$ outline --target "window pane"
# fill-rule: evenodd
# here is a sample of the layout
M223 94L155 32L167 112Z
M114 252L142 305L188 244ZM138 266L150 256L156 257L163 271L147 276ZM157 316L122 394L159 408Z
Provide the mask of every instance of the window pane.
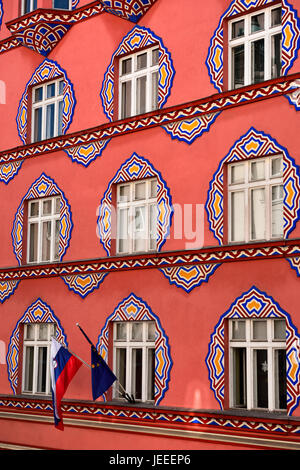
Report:
M264 80L264 39L260 39L260 40L252 42L251 45L251 83L258 83Z
M25 340L34 340L35 334L35 325L33 324L27 324L25 327Z
M150 238L150 247L151 251L156 249L157 239L157 205L153 203L150 207L149 216L150 222L149 220L150 234L149 232Z
M34 93L34 102L38 102L42 100L43 100L43 87L38 87L40 88L35 88Z
M43 222L42 227L42 261L49 261L51 256L51 223L52 222L48 221L47 222Z
M152 100L152 110L154 110L158 109L158 80L159 74L158 72L154 72L151 76L152 84L152 92L151 96Z
M134 215L134 251L145 251L146 249L146 214L146 209L143 205L142 207L139 207L135 208Z
M147 53L144 53L137 56L137 70L139 70L143 69L147 67Z
M232 329L232 339L235 340L245 340L246 338L246 334L245 325L246 325L244 320L233 320L231 321Z
M122 75L127 75L125 74L131 73L132 63L132 59L130 58L128 59L124 59L122 62Z
M121 323L117 323L116 326L116 339L119 340L126 340L127 336L127 323L123 322Z
M259 188L251 190L251 240L260 240L265 238L265 188Z
M244 45L240 45L235 47L232 49L232 87L236 88L244 86Z
M282 349L278 350L275 350L275 409L287 409L287 397L286 374L286 351Z
M152 51L152 66L158 65L159 61L159 49L156 49Z
M125 390L126 388L126 349L124 348L117 348L116 351L116 375L118 378L118 380L121 385ZM122 391L120 390L117 395L120 397L122 396Z
M144 182L140 183L136 183L135 186L135 200L141 200L146 198L146 183Z
M245 180L245 175L244 173L245 169L245 165L243 164L241 165L236 165L232 166L230 171L231 177L230 182L232 183L230 184L243 183Z
M54 0L54 8L59 9L69 9L69 0Z
M60 198L56 198L55 201L55 206L54 211L55 209L55 214L60 214L60 205L61 201Z
M156 198L157 194L157 182L158 181L154 180L152 181L151 182L151 198Z
M54 136L54 124L55 108L55 104L53 103L46 107L46 139L50 138Z
M281 176L283 171L283 161L282 157L280 157L272 159L271 166L271 176Z
M142 323L134 322L132 324L132 340L135 341L142 341L143 339L143 325Z
M244 217L244 192L240 191L242 192L237 192L231 193L231 241L243 241L245 234L244 222L245 224Z
M45 200L47 201L43 201L43 215L51 215L52 211L52 200Z
M39 347L38 350L38 366L37 387L37 392L40 393L45 393L46 391L46 387L47 367L47 347Z
M277 9L272 10L271 15L271 27L276 26L281 24L281 7L279 8L275 8Z
M281 41L282 36L281 34L277 34L271 37L271 78L275 78L280 76L281 74L281 47L282 39Z
M154 400L155 396L155 352L154 348L150 348L152 349L148 349L148 361L147 366L148 370L147 397L148 400Z
M29 238L30 236L29 243L29 262L35 262L37 261L38 243L38 224L34 223L36 224L30 224L29 229Z
M122 83L122 112L121 116L123 119L131 116L131 81L127 81L129 82Z
M136 399L141 399L142 397L142 349L138 348L140 349L132 349L132 391L135 398Z
M58 94L61 95L63 94L64 88L64 81L62 80L60 81L59 82L59 87Z
M63 117L63 109L64 105L63 101L59 101L58 106L58 129L57 136L62 135Z
M136 113L138 114L142 114L146 112L146 90L147 78L148 77L144 76L137 79L136 88Z
M34 110L34 142L36 142L42 140L42 108L38 108Z
M260 180L265 178L265 163L263 159L262 161L252 162L251 163L251 181L253 181Z
M118 238L119 252L127 252L129 251L129 247L128 226L128 209L120 209L118 214L119 224L119 231Z
M147 322L148 330L147 339L150 341L154 341L155 339L155 335L156 329L155 322Z
M25 373L24 390L27 391L33 391L33 374L34 354L34 347L32 346L27 346L25 349Z
M286 324L285 320L274 320L274 339L278 340L282 340L285 341L286 339Z
M262 350L258 349L253 351L254 353L254 366L255 378L254 387L255 407L260 408L268 408L268 365L267 350Z
M38 340L44 340L44 341L48 339L48 324L46 323L42 323L38 325Z
M232 39L233 39L244 36L244 20L239 20L241 21L234 22L232 25Z
M130 185L122 185L120 186L119 187L119 193L118 202L128 202L130 199Z
M264 28L264 13L263 13L251 17L251 33L252 33L263 30Z
M55 94L55 92L56 84L54 83L47 85L47 99L54 97L55 97L56 92Z
M55 235L54 252L54 260L58 260L59 258L59 252L60 234L60 220L56 220L55 223Z
M263 340L267 340L267 321L261 320L257 321L253 321L253 340L257 340L261 341Z
M233 358L233 406L238 407L246 407L246 348L232 348Z
M275 186L272 186L272 237L282 237L283 233L283 185L279 185Z
M31 202L30 205L30 209L29 214L30 212L30 217L35 217L39 215L39 202Z

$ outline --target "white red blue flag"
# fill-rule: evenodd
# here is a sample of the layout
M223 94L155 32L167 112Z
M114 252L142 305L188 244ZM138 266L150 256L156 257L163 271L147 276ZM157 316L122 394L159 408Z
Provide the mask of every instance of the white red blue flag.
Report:
M56 429L64 430L61 408L61 401L71 381L82 364L83 362L69 352L69 351L53 338L52 337L51 350L51 358L50 362L52 395L53 405L54 421Z

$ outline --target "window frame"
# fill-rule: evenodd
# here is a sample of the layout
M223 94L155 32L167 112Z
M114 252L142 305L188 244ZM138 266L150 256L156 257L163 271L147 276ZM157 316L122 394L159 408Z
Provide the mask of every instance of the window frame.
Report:
M157 177L138 180L123 182L116 185L116 254L121 256L128 254L155 252L157 251L157 217L158 213L157 208L157 188L156 191L156 195L152 197L152 182L157 182ZM145 207L145 211L146 215L145 220L145 231L146 236L144 240L145 246L145 250L135 250L134 247L135 242L138 238L134 238L134 234L142 231L135 230L134 223L134 214L135 209L141 207ZM121 231L120 229L121 219L120 212L124 210L129 212L126 219L127 223L127 236L128 250L120 250ZM144 199L135 199L136 190L136 186L145 183L146 187ZM120 189L125 186L129 186L130 200L125 201L120 201ZM151 207L156 206L156 214L155 218L156 222L155 233L151 233ZM151 240L155 240L155 247L151 248Z
M42 141L57 137L62 134L62 131L59 131L59 107L62 102L62 112L63 114L64 91L65 83L63 77L59 77L54 80L44 81L46 82L39 83L31 87L30 91L31 95L31 114L30 118L31 128L31 142L33 143ZM48 137L47 134L47 106L54 104L54 131L52 136ZM35 125L36 119L35 110L42 108L42 110L41 135L40 139L36 139L35 132ZM53 97L47 98L47 87L55 84L55 94ZM36 101L35 98L35 91L38 89L42 89L43 99ZM62 83L62 89L60 92L60 85ZM61 119L61 127L62 125L62 117Z
M117 95L118 111L117 115L120 120L129 118L150 112L158 109L158 101L156 107L153 107L152 82L152 75L157 72L157 100L158 100L159 76L159 45L156 44L144 49L139 49L138 51L118 57L118 93ZM137 101L136 92L137 88L136 84L138 79L145 76L147 76L145 97L146 101L145 107L145 111L141 112L137 112ZM131 107L130 116L123 113L122 85L127 82L131 82ZM147 53L147 67L137 70L137 57L142 55ZM126 74L122 74L122 63L130 59L132 62L131 73ZM158 51L158 59L156 64L152 66L152 52L156 50Z
M282 186L282 218L283 216L284 188L284 177L283 154L276 154L271 156L261 157L245 160L240 160L236 162L231 162L226 164L226 178L227 184L223 187L226 187L227 209L227 239L230 244L247 243L252 243L269 240L281 240L284 236L284 232L280 236L272 235L272 188L276 186ZM252 211L251 204L251 191L254 189L265 189L265 238L251 238L251 232ZM234 192L244 192L244 235L243 240L233 240L232 231L233 223L231 197ZM265 166L265 175L264 179L250 180L251 174L251 165L257 162L264 162ZM239 166L244 166L245 170L243 183L231 183L231 168ZM281 174L272 175L272 162L278 158L282 158Z
M28 14L34 11L38 8L37 2L39 1L37 0L30 0L30 8L28 12L25 12L26 0L21 0L21 9L20 7L21 12L21 16ZM35 5L36 2L36 7Z
M238 89L239 86L234 86L233 77L233 67L232 52L233 48L244 44L244 84L239 87L249 86L255 83L252 79L251 78L251 44L255 41L261 39L265 39L264 46L264 79L257 82L258 83L276 78L280 76L272 77L271 67L272 49L271 38L277 34L282 34L282 23L279 25L271 26L271 19L272 11L282 7L281 2L279 2L266 8L265 6L256 10L252 10L245 14L236 15L227 20L227 63L228 69L227 73L228 87L229 90ZM251 21L251 17L264 13L265 15L264 29L263 30L252 33L250 29ZM232 24L244 20L244 36L236 38L232 38ZM280 54L282 55L281 45L280 47Z
M55 335L56 325L54 322L36 322L32 323L27 323L23 324L23 345L22 349L23 353L22 360L22 378L21 393L25 395L39 395L46 396L51 395L51 382L50 365L51 343L51 337ZM39 372L38 353L39 348L46 348L46 368L45 391L38 391ZM26 348L33 347L33 358L32 381L32 390L26 390L26 367L27 363L26 354ZM38 332L41 325L47 325L47 339L38 339ZM29 326L33 326L34 335L34 339L27 339L26 336L27 330Z
M26 249L26 264L33 264L50 263L59 261L59 257L55 258L55 231L56 221L60 221L61 216L59 207L59 212L55 212L56 201L62 198L58 195L55 196L35 199L29 199L27 206L27 226ZM42 227L44 222L51 222L50 260L42 260L42 249L43 247L42 242L43 236L42 231ZM38 224L37 251L37 257L36 261L30 261L30 244L31 240L30 225L36 223L34 224ZM44 202L51 201L51 214L41 215L43 214L42 210ZM39 206L39 211L38 216L31 216L30 213L31 205L38 202ZM58 244L59 246L59 239Z
M260 410L286 412L287 408L276 408L276 400L280 399L276 395L275 362L276 362L275 355L277 350L286 350L286 339L275 339L274 326L274 322L279 320L285 322L285 318L244 318L242 319L229 319L228 331L229 365L229 407L235 409ZM268 407L265 408L257 406L255 389L257 384L257 380L255 372L255 365L254 352L257 350L267 350L268 397ZM246 372L244 373L245 399L245 406L235 404L234 379L234 356L233 349L242 348L246 350L245 357ZM266 340L253 339L253 321L261 322L265 321L267 324L267 336ZM232 335L233 321L245 321L245 339L233 339Z
M133 357L132 353L134 349L142 349L142 367L141 390L141 397L134 400L138 402L145 402L154 404L155 400L155 352L156 330L156 324L154 320L136 321L128 320L130 321L113 321L113 370L123 388L131 395L135 395L133 382L135 375L133 369L133 365L132 361ZM118 367L117 349L126 349L126 366L125 379L123 383L121 382L120 371ZM150 391L149 388L151 384L149 384L149 371L148 354L149 350L154 350L154 365L152 371L152 376L153 398L149 398ZM132 334L133 326L137 324L142 324L142 340L132 340ZM122 394L123 391L121 387L117 388L118 384L114 383L112 391L113 400L123 401ZM119 324L125 325L126 335L126 339L117 339L117 328ZM150 324L155 327L154 334L154 338L148 340L148 328Z

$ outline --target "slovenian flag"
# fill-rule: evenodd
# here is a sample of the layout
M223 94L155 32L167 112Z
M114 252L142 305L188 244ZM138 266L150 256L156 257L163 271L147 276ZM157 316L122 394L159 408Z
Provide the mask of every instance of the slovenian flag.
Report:
M53 338L52 337L51 350L51 358L50 362L52 395L53 405L54 421L56 429L64 430L61 408L61 401L71 381L82 364L83 362L69 352L69 351Z

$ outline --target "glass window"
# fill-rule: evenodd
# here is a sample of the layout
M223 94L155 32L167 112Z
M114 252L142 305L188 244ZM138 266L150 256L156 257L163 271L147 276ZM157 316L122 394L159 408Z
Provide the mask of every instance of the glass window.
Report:
M117 185L117 253L147 252L156 250L157 206L156 202L157 184L157 180L152 178L150 179Z
M154 110L158 108L158 91L159 69L159 49L156 47L147 49L146 51L133 54L129 57L120 60L119 95L119 118L124 119L136 115L145 113Z
M127 322L114 322L113 328L114 332L114 372L117 377L120 384L126 392L133 395L136 400L147 401L154 401L155 367L155 322L151 321L143 321L139 322L131 321ZM114 385L114 398L122 398L123 390L118 390L116 385Z
M22 15L26 14L33 11L33 10L37 9L37 0L22 0Z
M230 406L250 409L285 410L287 406L286 367L286 325L284 319L245 319L243 320L229 320L229 344L230 366Z
M55 261L59 259L59 245L60 223L60 197L56 197L37 200L28 201L28 242L27 263L35 263Z
M256 14L250 14L236 20L231 20L228 25L229 29L229 52L228 56L229 64L229 88L235 88L275 78L281 76L281 33L282 29L281 20L281 8L275 7L270 7Z
M32 103L32 141L35 142L42 140L51 138L62 134L63 102L63 90L64 82L61 80L56 80L55 82L43 84L33 88L32 93L33 98Z
M53 0L53 8L56 9L63 9L67 10L71 9L72 5L71 6L72 0Z
M24 326L23 364L23 375L22 392L25 393L49 395L51 390L50 381L50 352L51 338L55 333L55 323L25 323Z
M283 199L284 195L283 186L283 160L281 155L273 157L263 158L230 164L228 167L228 215L229 219L228 230L229 242L235 242L265 240L274 239L283 237Z

